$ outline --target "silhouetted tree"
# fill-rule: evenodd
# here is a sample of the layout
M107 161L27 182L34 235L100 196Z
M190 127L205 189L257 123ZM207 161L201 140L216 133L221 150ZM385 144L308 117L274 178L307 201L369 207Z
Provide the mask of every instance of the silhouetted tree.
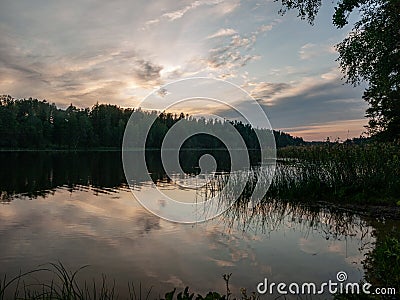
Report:
M368 128L372 134L387 140L400 139L400 0L335 0L336 5L332 23L338 28L343 28L348 22L348 18L351 12L358 11L360 19L355 23L351 32L344 40L337 45L339 56L338 60L342 71L345 75L347 82L356 85L365 80L368 84L363 97L369 104L366 116L370 119ZM283 5L282 14L287 9L296 9L302 19L307 19L312 24L321 5L321 0L281 0Z
M183 129L215 133L228 139L234 139L235 137L230 129L232 124L242 137L248 149L259 149L260 147L255 129L251 125L236 121L232 122L201 118L194 118L183 113L175 114L165 112L161 113L121 108L115 105L95 104L91 109L87 108L83 109L70 105L65 110L59 109L53 104L35 99L14 99L9 96L0 96L0 148L52 148L81 149L99 147L121 147L124 131L130 117L134 113L137 120L150 120L156 116L147 137L146 146L150 148L160 148L165 135L171 127L179 121L185 122ZM224 144L219 139L207 134L197 134L187 140L184 144L184 148L201 148L208 149L225 148ZM274 132L278 148L289 145L298 145L304 143L301 138L295 138L283 132ZM139 121L134 127L132 134L139 134L143 128Z

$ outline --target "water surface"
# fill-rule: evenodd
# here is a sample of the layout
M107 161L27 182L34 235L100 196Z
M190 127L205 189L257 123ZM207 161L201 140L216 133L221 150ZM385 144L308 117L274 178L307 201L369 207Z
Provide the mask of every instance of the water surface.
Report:
M234 207L221 216L210 221L194 225L175 224L161 219L145 210L134 198L128 187L123 173L120 152L27 152L9 153L0 153L0 192L1 196L0 215L0 275L6 274L10 275L36 268L41 264L60 261L71 270L88 265L80 274L79 280L99 280L103 272L110 280L115 279L118 292L122 298L128 293L127 283L141 284L143 289L153 286L152 295L156 297L175 287L182 288L189 285L192 291L203 293L213 290L224 292L226 287L221 274L232 273L230 284L233 293L239 295L240 286L255 292L256 285L266 277L272 282L323 282L336 278L337 271L345 271L350 281L357 282L363 278L364 272L362 262L375 241L376 227L382 226L382 222L368 219L353 213L315 205L288 204L272 200L254 212L242 206ZM149 156L148 163L154 182L163 189L183 200L195 197L195 192L181 188L166 177L156 157ZM195 160L186 159L186 168L195 171L197 167ZM49 274L35 274L37 280L48 280ZM146 188L146 182L140 182L137 188ZM224 162L220 160L219 168L224 169Z

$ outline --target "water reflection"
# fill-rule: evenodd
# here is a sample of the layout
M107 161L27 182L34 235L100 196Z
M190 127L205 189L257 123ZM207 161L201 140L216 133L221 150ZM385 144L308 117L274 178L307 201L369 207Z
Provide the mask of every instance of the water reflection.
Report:
M13 153L7 152L0 152L0 163L2 167L0 174L0 188L2 201L10 201L10 196L17 194L23 194L30 197L43 196L54 191L57 187L65 187L73 189L78 186L87 187L87 186L98 187L105 191L109 188L114 188L121 187L124 183L124 177L119 152L17 152Z
M362 279L364 273L362 264L365 254L372 249L376 234L383 234L385 226L381 221L369 219L347 211L315 204L303 204L269 200L253 207L243 200L235 204L222 216L206 223L190 226L166 222L147 212L135 201L126 185L119 152L79 152L75 153L53 152L20 152L16 153L0 153L0 189L4 205L0 205L0 243L2 247L0 259L0 274L18 274L19 270L28 270L46 262L60 260L72 269L88 264L90 268L82 272L82 279L90 280L103 272L115 279L122 298L127 291L127 281L142 282L143 287L156 286L154 297L174 287L190 286L193 291L204 293L211 289L223 291L225 286L220 274L232 272L232 291L238 294L240 286L255 291L256 284L266 276L272 281L294 282L303 281L323 282L334 278L337 271L346 271L350 279L356 282ZM155 154L150 154L147 162L155 181L167 192L183 197L193 196L192 191L178 188L165 176ZM191 160L185 167L196 173L196 167ZM138 182L138 188L146 188L146 182ZM391 220L391 231L399 223ZM220 170L227 166L221 163ZM29 202L23 199L36 199Z
M67 187L73 189L79 186L85 186L98 187L105 191L109 188L118 188L126 186L126 182L121 161L121 152L117 151L67 152L60 151L56 152L0 152L0 164L2 168L0 175L1 201L9 201L11 196L15 194L24 194L28 196L43 196L59 187ZM229 156L226 151L219 151L204 150L200 151L180 151L180 161L185 172L196 174L198 170L198 160L202 155L211 153L217 157L218 171L229 170L230 166ZM162 167L160 151L147 151L146 160L148 169L154 182L163 182L169 180ZM253 163L257 163L257 154L251 155ZM140 181L135 184L142 185L144 181Z

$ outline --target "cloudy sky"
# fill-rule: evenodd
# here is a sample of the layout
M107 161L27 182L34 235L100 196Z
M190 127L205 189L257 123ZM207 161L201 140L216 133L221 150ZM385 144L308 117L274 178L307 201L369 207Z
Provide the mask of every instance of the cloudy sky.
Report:
M125 107L136 107L147 94L161 86L179 79L195 76L203 76L225 79L240 86L253 96L265 110L273 127L310 140L359 136L364 131L366 103L361 99L363 88L345 85L335 60L338 56L333 46L345 37L352 25L339 30L331 25L333 7L330 0L325 2L313 26L297 18L294 11L283 16L279 15L280 4L269 0L199 0L195 1L181 0L154 1L122 0L107 1L101 0L64 1L54 0L0 0L0 94L9 94L16 98L32 97L56 103L59 107L65 107L71 103L79 107L89 107L97 102L115 104Z

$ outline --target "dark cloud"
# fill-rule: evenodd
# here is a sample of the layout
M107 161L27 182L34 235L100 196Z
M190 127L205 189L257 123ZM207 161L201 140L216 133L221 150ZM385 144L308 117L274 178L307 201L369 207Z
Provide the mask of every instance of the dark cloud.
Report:
M136 71L135 77L141 81L146 83L151 82L149 83L158 82L160 79L160 71L164 68L161 66L153 63L149 61L143 60L142 61L141 59L136 61L135 71Z
M251 89L250 95L253 97L258 101L262 102L266 102L271 99L278 94L285 90L290 89L291 85L287 83L280 83L264 82L261 82L257 83L248 83L243 86L243 88L246 88Z
M0 68L4 74L6 70L11 70L14 72L29 78L41 78L42 74L37 70L40 65L37 61L41 59L41 55L34 55L31 53L24 53L24 51L18 47L17 42L10 37L6 36L2 38L2 42L0 45Z
M305 124L321 122L327 122L336 120L357 119L363 115L365 110L365 103L361 98L361 90L342 85L339 80L335 80L325 83L318 83L305 89L297 94L279 97L275 101L269 108L271 114L277 116L277 126L280 127L298 123ZM293 118L293 116L297 116L297 118ZM292 117L289 117L290 113Z
M259 96L264 96L257 99L260 105L267 115L273 128L296 128L318 123L322 124L335 121L340 121L362 119L364 115L366 107L366 103L361 99L362 91L362 87L356 88L346 85L338 78L326 80L312 80L296 85L290 85L286 83L260 83L255 89ZM236 113L231 110L226 110L217 112L217 115L227 118L236 117ZM237 108L242 110L242 105L239 104Z

